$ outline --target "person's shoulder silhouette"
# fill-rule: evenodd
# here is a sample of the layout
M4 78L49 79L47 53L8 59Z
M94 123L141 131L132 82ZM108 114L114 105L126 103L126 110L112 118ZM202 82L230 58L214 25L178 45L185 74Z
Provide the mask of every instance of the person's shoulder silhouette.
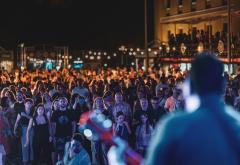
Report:
M239 156L240 152L240 115L224 105L222 97L225 81L223 74L224 66L213 53L206 51L196 57L193 61L188 81L190 91L190 95L197 95L199 99L199 104L193 112L178 114L170 116L159 122L149 148L146 160L144 164L149 165L162 164L160 165L169 164L187 165L206 164L212 165L215 164L221 165L234 164L239 164L240 160ZM186 98L186 102L191 101Z

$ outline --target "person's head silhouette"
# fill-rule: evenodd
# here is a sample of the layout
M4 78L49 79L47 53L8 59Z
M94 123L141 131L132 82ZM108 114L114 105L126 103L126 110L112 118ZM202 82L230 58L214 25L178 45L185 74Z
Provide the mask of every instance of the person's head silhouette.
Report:
M201 97L203 97L207 95L212 95L212 94L220 96L223 92L224 86L224 81L223 72L224 70L222 62L219 61L215 55L215 54L209 51L204 51L203 53L199 54L196 58L192 63L192 67L190 73L190 82L192 93L195 93Z

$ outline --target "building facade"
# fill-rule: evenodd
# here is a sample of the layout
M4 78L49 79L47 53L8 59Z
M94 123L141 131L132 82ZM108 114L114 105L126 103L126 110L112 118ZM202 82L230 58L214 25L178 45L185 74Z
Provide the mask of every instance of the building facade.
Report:
M7 50L2 47L0 47L0 69L3 70L8 70L6 71L11 72L13 70L14 66L14 54L12 50Z
M228 22L228 1L230 1L231 15L231 32L235 35L239 35L240 29L240 0L155 0L154 8L155 16L155 26L154 24L155 30L155 40L158 40L162 42L168 42L171 35L175 36L180 33L187 33L185 34L193 33L197 33L198 30L208 31L210 34L214 35L217 33L227 32Z

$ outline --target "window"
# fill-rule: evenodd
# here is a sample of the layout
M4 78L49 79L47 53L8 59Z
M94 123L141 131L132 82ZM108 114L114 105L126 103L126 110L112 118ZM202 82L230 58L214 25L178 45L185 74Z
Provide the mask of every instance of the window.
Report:
M183 11L183 0L178 0L178 12L180 15Z
M196 0L192 0L191 4L192 2L192 5L196 5Z
M222 0L222 5L227 5L227 0Z
M166 8L169 8L170 10L171 4L171 0L166 0L165 2Z
M166 16L170 16L170 10L171 4L171 0L165 0L166 12Z
M206 8L208 8L206 9L211 8L211 0L205 0Z
M178 0L178 5L181 6L183 5L183 0Z
M191 11L193 11L191 12L196 11L196 0L192 0L191 7Z

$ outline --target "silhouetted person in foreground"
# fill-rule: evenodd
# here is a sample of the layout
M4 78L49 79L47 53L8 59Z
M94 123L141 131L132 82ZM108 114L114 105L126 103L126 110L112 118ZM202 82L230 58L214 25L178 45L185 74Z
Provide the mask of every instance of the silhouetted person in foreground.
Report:
M181 114L166 118L163 122L159 123L159 127L155 129L155 134L149 147L147 158L144 164L149 165L159 164L164 165L164 164L193 165L213 165L217 164L219 165L232 164L230 165L240 164L240 117L238 113L233 111L231 108L225 106L223 100L224 83L223 70L223 65L211 52L204 52L197 57L192 63L192 67L188 81L190 92L188 93L185 88L185 94L186 104L191 101L190 98L194 95L199 98L199 107L197 103L192 105L197 109L190 113ZM187 109L192 107L186 107Z
M185 96L186 110L192 112L184 113L179 113L169 116L162 121L160 121L155 129L155 133L150 142L145 160L142 164L147 165L164 165L168 164L187 165L235 165L240 164L240 117L238 113L230 108L225 106L223 100L224 83L223 70L223 64L210 52L203 52L192 62L192 66L189 77L185 82L183 91ZM121 151L124 149L113 148L109 151L118 155L115 164L118 162L122 165L126 163L121 158ZM109 152L109 158L111 162L112 155Z

